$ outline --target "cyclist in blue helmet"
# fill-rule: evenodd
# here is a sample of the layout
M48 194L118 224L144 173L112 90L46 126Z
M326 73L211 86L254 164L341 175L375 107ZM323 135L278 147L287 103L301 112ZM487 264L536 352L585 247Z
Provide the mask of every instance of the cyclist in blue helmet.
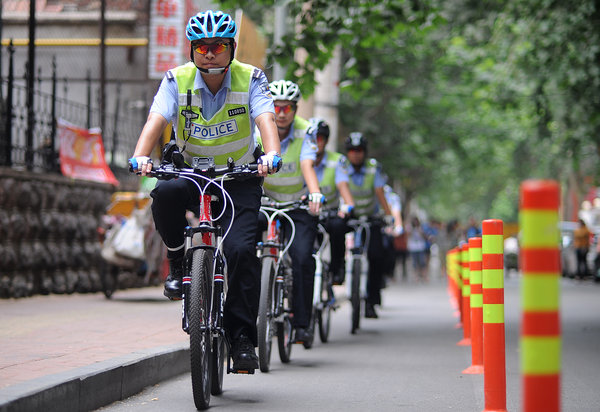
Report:
M188 165L194 157L213 157L217 167L225 167L230 156L237 164L259 162L259 177L244 181L227 181L224 186L233 199L235 216L231 230L235 235L227 237L224 242L224 252L228 263L229 285L225 309L225 328L232 345L233 369L245 370L258 368L258 359L255 352L257 341L256 322L260 289L260 264L256 255L254 239L257 228L263 178L268 174L275 173L282 163L273 101L266 76L261 69L237 61L235 57L237 25L230 15L221 11L208 11L201 12L190 18L186 28L186 35L190 42L190 62L167 71L158 90L130 162L133 169L144 175L152 169L151 153L158 144L167 124L172 123L174 139ZM172 299L180 299L182 290L184 239L184 229L187 224L186 210L198 207L198 192L194 184L184 179L174 179L167 181L160 181L152 192L152 211L156 227L167 247L170 271L165 283L164 295ZM255 125L262 135L262 148L256 144L254 136ZM231 218L230 211L221 218L227 223Z

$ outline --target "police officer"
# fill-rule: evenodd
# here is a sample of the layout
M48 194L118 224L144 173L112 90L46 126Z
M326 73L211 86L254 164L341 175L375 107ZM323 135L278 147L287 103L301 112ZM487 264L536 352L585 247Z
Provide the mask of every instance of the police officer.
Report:
M323 198L314 168L317 150L314 138L311 134L308 121L297 115L297 105L302 95L298 85L288 79L270 82L270 89L274 102L278 135L280 140L284 167L277 174L266 177L263 190L267 196L276 201L283 202L298 200L308 195L310 213L304 210L296 210L289 213L295 225L295 237L289 251L292 262L293 284L293 311L292 324L295 330L295 343L306 343L312 340L311 332L308 327L311 319L315 265L312 250L317 231L317 217Z
M353 132L346 138L345 143L348 159L351 165L349 186L355 203L354 213L358 216L372 216L376 213L377 201L385 213L385 219L388 223L393 221L390 208L386 200L383 189L385 182L380 165L374 158L367 158L367 139L359 132ZM374 305L381 305L381 290L383 286L384 258L384 250L382 240L381 225L373 222L370 227L370 239L368 247L368 254L369 266L367 288L367 294L365 310L365 318L378 318Z
M230 156L238 163L259 162L259 177L241 182L233 180L224 184L231 197L236 211L231 232L236 236L228 236L224 242L224 251L228 264L228 292L224 310L224 321L227 334L232 343L233 368L243 370L258 368L258 359L254 349L257 343L256 326L260 288L260 264L255 251L255 236L258 226L258 210L260 206L262 177L277 170L280 165L280 146L275 123L273 104L266 77L260 69L234 60L236 25L230 14L208 10L191 17L186 28L186 35L190 42L190 62L167 72L156 95L130 164L144 175L152 169L151 151L157 144L167 124L172 122L176 135L176 141L188 164L194 156L214 157L217 167L224 167ZM167 247L170 271L165 284L164 294L171 299L181 299L182 286L185 216L186 210L197 208L199 200L198 191L194 184L184 179L160 181L150 195L153 199L152 210L156 227ZM255 125L260 130L265 154L257 152L253 133ZM224 223L231 221L231 210L223 216Z
M323 224L329 235L330 239L331 255L330 270L333 275L333 283L338 285L343 283L345 275L345 235L350 229L343 218L348 217L354 207L354 203L349 185L349 165L345 156L337 152L326 150L326 146L329 140L330 132L329 126L325 120L318 118L310 119L311 127L316 131L317 153L315 168L321 191L327 200L324 208L329 211L337 211L337 214L329 214L327 219ZM343 201L340 203L340 195Z

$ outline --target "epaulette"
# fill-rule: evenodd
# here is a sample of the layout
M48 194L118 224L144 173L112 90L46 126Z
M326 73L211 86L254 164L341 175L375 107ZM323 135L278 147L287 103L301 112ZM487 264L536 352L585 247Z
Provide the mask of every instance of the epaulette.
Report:
M168 70L165 74L166 78L169 80L173 80L174 78L174 76L171 70Z

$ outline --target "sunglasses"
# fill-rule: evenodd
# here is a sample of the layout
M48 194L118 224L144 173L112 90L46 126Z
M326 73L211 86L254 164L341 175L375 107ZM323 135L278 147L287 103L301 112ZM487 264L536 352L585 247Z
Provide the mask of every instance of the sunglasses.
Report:
M291 104L287 104L289 105L280 106L276 105L274 107L276 115L277 114L281 113L283 111L284 114L288 114L294 110L295 110L295 105Z
M193 46L196 52L202 55L206 55L209 51L215 55L220 54L226 51L229 47L229 43L216 43L212 44L202 44Z

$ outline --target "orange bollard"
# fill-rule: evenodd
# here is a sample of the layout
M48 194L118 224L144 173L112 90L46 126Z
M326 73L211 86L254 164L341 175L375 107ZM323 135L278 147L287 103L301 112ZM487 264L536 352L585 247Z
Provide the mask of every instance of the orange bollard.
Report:
M470 293L471 335L472 364L466 369L462 371L466 374L479 374L483 373L483 307L482 284L482 238L478 237L469 238L469 256L470 278Z
M457 272L456 268L457 260L456 262L458 250L455 247L447 252L447 262L446 267L448 279L448 291L450 298L450 302L452 307L455 311L455 316L459 316L459 304L457 298L457 282L456 278Z
M523 391L523 412L555 412L560 410L560 387L561 339L559 306L560 284L560 251L559 247L560 233L558 225L559 221L560 189L558 182L548 180L528 180L521 184L521 196L519 217L521 230L521 268L522 272L521 291L522 320L521 335L521 368Z
M471 345L471 327L470 298L470 282L469 259L468 255L469 251L468 243L464 243L460 248L461 262L462 296L462 304L461 308L463 331L463 339L456 344L460 346L467 346Z
M483 302L483 357L485 412L506 412L506 381L505 348L504 299L503 224L501 220L490 219L482 222L482 280Z

